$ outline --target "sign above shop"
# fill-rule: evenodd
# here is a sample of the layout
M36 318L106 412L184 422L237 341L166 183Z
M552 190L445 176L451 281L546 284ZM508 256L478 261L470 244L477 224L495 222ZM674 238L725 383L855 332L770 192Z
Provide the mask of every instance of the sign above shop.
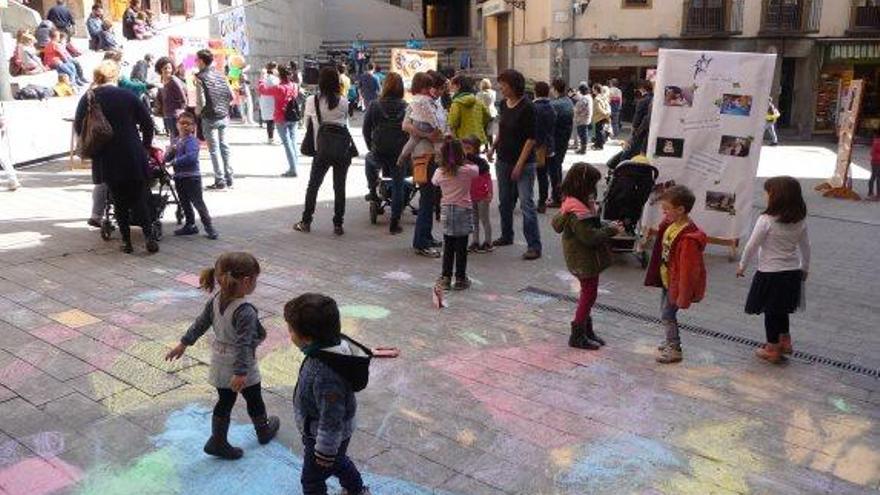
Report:
M591 44L590 51L592 54L601 55L608 55L612 56L619 55L631 55L656 56L656 49L641 50L640 46L636 44L631 45L614 42L595 42Z
M491 0L486 2L482 6L482 12L484 17L492 16L497 15L506 14L511 12L511 8L510 4L502 0Z

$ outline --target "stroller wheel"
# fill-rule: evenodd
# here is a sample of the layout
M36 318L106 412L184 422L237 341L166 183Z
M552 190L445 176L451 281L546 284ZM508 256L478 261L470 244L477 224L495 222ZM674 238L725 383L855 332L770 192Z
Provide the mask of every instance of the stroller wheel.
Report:
M641 251L641 252L637 254L638 259L642 268L645 269L648 267L649 261L648 255L646 251Z
M159 220L155 220L152 225L153 237L156 241L160 241L163 237L163 231L162 222Z
M377 224L378 217L379 213L379 206L375 203L377 202L371 202L369 207L370 221L373 225Z
M114 228L111 222L105 220L101 223L100 234L101 238L105 241L109 241L111 237Z

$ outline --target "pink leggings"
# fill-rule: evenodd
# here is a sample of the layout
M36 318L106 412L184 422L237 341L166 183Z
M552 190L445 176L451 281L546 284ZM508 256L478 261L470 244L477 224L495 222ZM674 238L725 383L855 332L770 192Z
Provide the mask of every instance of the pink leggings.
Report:
M584 323L591 313L592 308L597 299L598 285L598 276L593 277L584 277L579 279L581 289L577 307L574 319L574 323L579 324Z

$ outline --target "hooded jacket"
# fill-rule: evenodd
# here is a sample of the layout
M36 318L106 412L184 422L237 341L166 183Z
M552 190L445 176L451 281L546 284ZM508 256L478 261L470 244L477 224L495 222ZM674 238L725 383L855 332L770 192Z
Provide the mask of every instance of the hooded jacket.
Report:
M556 120L556 112L548 98L538 98L534 100L536 112L536 146L546 146L548 151L548 156L553 154L555 148L554 143L554 139Z
M459 139L463 139L474 134L480 139L481 143L486 144L487 140L485 129L491 119L489 111L483 103L479 102L474 94L470 93L459 93L453 99L449 114L448 124L454 136Z
M573 198L566 198L560 213L552 221L552 226L556 232L562 234L562 245L567 267L571 274L579 278L595 277L611 265L612 257L609 245L611 239L616 233L615 229L601 226L598 217L579 201ZM566 207L568 202L574 202L578 204Z
M302 435L316 440L316 455L330 462L334 462L341 443L352 436L356 426L355 419L357 404L355 393L364 389L367 385L369 377L369 368L372 352L361 344L343 335L340 344L313 350L305 349L306 357L301 365L297 384L294 391L293 400L296 426Z
M707 279L707 274L703 258L703 254L708 238L692 221L678 235L673 242L669 252L669 257L667 265L668 275L668 299L679 308L686 309L693 303L701 301L705 294ZM653 249L650 263L646 272L645 285L663 288L663 284L660 271L662 259L662 241L664 234L670 223L665 221L660 224Z

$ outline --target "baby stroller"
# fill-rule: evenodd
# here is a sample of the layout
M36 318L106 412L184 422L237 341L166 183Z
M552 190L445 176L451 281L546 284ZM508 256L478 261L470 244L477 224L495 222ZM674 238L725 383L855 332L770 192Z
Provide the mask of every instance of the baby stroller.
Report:
M132 218L132 225L144 226L146 221L152 224L153 238L158 241L162 239L163 235L162 220L166 207L170 204L176 205L175 217L178 225L182 224L184 214L179 203L173 184L172 177L164 166L164 152L158 148L150 148L148 152L148 172L150 192L148 200L148 210L150 215L149 219ZM108 189L100 232L101 238L106 241L111 239L112 232L116 230L112 199Z
M378 216L384 215L386 208L391 208L392 200L392 190L393 180L390 176L390 171L383 167L382 174L380 178L376 193L379 201L371 200L369 208L370 222L374 225L378 223ZM413 201L419 190L419 186L413 182L411 174L407 172L404 182L404 193L403 204L410 209L413 215L417 215L419 209L413 205Z
M659 174L658 169L650 164L637 161L630 160L622 163L608 172L608 185L602 203L602 218L607 221L620 221L624 226L624 232L612 238L611 247L613 253L632 253L639 261L643 269L648 265L648 255L642 248L642 229L640 223L644 207L649 198Z

